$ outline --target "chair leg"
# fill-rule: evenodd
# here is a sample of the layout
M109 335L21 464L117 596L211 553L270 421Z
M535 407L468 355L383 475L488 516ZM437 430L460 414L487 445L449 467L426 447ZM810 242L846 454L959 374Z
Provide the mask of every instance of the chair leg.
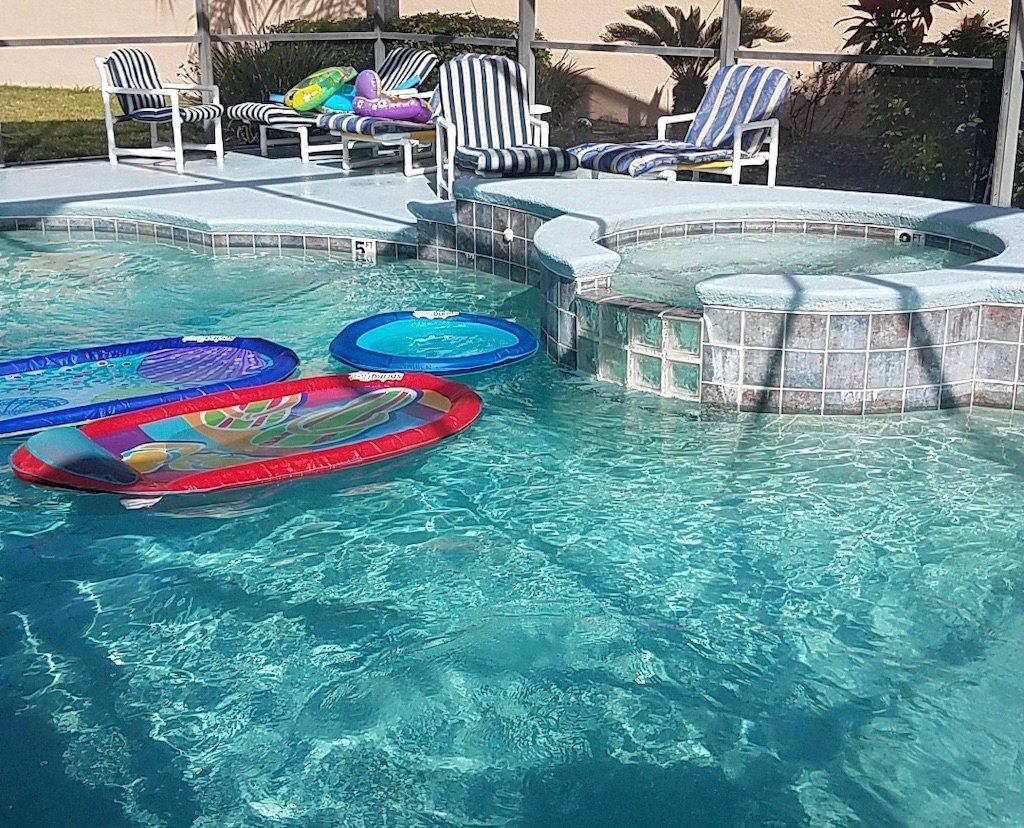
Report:
M104 118L108 149L108 158L111 165L116 166L117 164L116 143L114 131L114 124L113 115L110 105L110 95L103 89L102 97L104 112ZM105 63L101 66L100 61L102 59L97 59L97 65L100 69L101 81L101 87L105 87L106 83L106 74L104 69Z
M265 125L259 125L259 131L260 153L261 157L267 157L269 152L268 137L268 131Z
M116 144L112 120L108 120L106 125L108 149L108 155L109 163L115 167L118 163L118 159L116 151Z
M738 185L741 183L742 165L735 162L730 170L731 180L731 184Z
M600 176L600 172L598 169L594 168L595 169L591 169L590 174L592 179L598 179Z
M184 169L184 163L181 130L181 124L180 120L172 119L173 146L176 170L178 174L182 174Z
M223 166L224 162L223 131L221 119L218 118L214 123L214 134L216 159L218 166Z
M415 173L413 165L413 146L411 141L403 145L402 150L403 155L404 173L406 177L412 177Z
M692 181L697 182L701 181L700 180L700 174L698 170L693 170L692 173Z
M157 147L158 143L158 138L157 127L155 123L150 123L150 144L151 148Z
M300 159L302 164L309 164L310 152L308 132L308 128L304 126L299 126L298 130L300 146Z
M767 187L776 187L777 163L777 156L773 154L769 156L767 176Z

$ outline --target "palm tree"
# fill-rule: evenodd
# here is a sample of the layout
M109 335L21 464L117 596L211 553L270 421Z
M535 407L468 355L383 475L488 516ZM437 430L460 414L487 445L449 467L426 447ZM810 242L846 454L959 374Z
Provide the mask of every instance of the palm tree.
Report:
M667 6L663 9L650 5L642 5L625 11L627 16L641 25L617 22L608 24L601 38L606 42L622 41L635 44L718 49L721 41L722 20L720 16L708 21L703 20L701 9L692 5L687 13L677 6ZM718 58L661 56L671 69L672 78L675 82L673 90L673 111L677 113L694 110L703 97L711 71ZM790 39L790 34L783 29L767 24L774 10L752 7L742 7L740 42L742 47L752 47L756 41L763 40L773 43L781 43Z

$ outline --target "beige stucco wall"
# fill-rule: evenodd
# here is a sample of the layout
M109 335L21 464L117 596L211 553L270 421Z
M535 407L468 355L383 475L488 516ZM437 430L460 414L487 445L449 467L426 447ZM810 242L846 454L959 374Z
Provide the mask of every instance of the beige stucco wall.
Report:
M194 33L194 3L189 0L0 0L0 38L19 37L184 34ZM588 52L570 54L582 66L591 68L591 115L628 119L634 123L650 122L668 104L671 88L668 67L657 57ZM78 86L97 85L92 58L110 49L103 46L81 47L0 49L0 83ZM257 30L264 25L296 17L348 16L365 14L365 0L209 0L214 31ZM849 14L848 0L763 0L756 5L776 9L772 22L793 34L791 40L781 48L794 51L828 52L840 49L844 27L834 23ZM638 4L621 0L537 0L538 26L550 40L597 41L609 22L627 20L624 10ZM516 18L517 0L400 0L402 14L439 10L443 12L475 12L481 15ZM188 60L188 46L150 46L163 74L171 75ZM992 19L1006 19L1010 0L975 0L969 8L973 12L988 10ZM954 26L962 14L938 13L931 37ZM694 0L710 17L719 14L721 4L715 0ZM787 68L806 71L806 64L791 64ZM688 0L678 0L680 5L689 6Z
M82 37L148 35L195 35L195 0L0 0L0 39L15 38ZM12 84L74 87L99 85L93 57L109 52L112 46L0 48L0 83ZM209 0L211 28L221 33L261 31L264 26L292 18L345 17L366 15L366 0ZM176 45L147 45L143 47L154 56L163 77L171 80L188 59L192 49L188 44Z

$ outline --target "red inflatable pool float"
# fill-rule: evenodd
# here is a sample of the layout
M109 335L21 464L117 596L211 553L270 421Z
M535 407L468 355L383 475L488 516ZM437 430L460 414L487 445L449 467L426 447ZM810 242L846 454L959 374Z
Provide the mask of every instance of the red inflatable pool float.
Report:
M467 428L480 414L481 399L467 386L427 374L359 372L343 376L315 377L219 393L111 417L75 427L54 428L33 436L12 455L15 475L34 484L152 499L175 493L197 493L271 483L376 462L428 447Z

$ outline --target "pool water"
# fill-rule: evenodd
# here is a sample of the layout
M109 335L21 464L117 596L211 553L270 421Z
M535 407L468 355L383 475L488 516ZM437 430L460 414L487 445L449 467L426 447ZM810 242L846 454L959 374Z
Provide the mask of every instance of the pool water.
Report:
M507 331L475 322L447 320L442 325L427 319L412 318L399 320L367 331L358 338L357 346L372 351L399 356L441 359L483 354L502 348L508 348L517 344L519 338Z
M977 261L979 257L933 247L897 245L890 241L815 234L753 232L715 236L710 234L643 242L620 249L621 264L612 277L612 288L624 294L699 310L701 304L694 291L696 283L714 276L736 274L805 275L879 275L958 267Z
M617 826L640 825L989 826L1024 824L1020 677L1024 671L1024 431L1019 414L983 411L857 419L714 414L565 373L540 354L514 371L474 379L485 413L467 433L401 465L129 511L113 499L40 489L0 476L0 823L21 826ZM119 337L230 332L263 336L295 348L308 374L330 370L326 345L345 323L366 314L405 307L456 307L513 318L536 332L540 303L536 292L486 275L400 262L367 269L298 258L217 258L166 248L101 244L64 247L23 235L0 240L0 268L6 288L0 319L4 353L11 356ZM15 442L0 443L5 470Z

